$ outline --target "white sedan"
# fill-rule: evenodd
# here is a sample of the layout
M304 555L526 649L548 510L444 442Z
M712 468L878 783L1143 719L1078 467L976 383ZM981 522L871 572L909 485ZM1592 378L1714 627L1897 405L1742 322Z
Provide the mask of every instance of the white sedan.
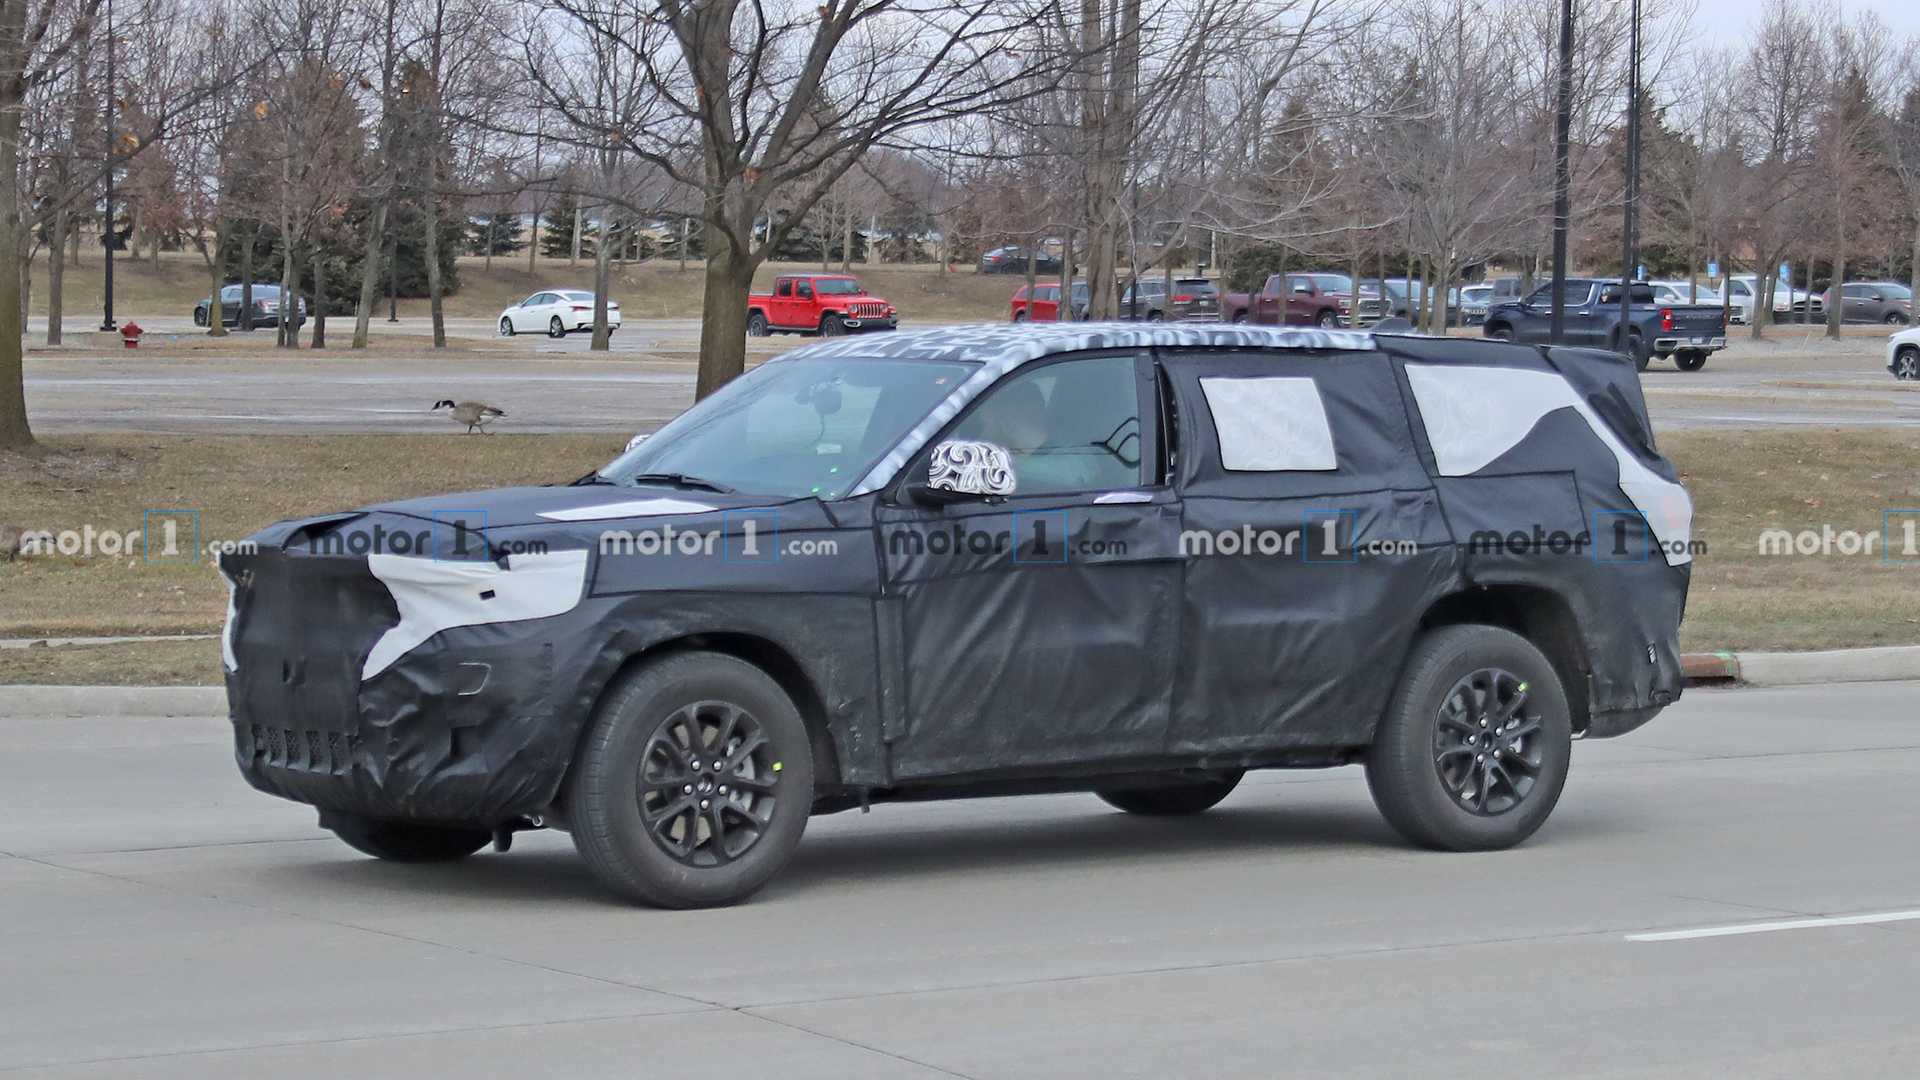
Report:
M1888 346L1888 368L1898 380L1920 380L1920 326L1890 335Z
M509 337L521 333L544 332L555 339L576 331L589 332L593 330L595 294L584 290L556 289L534 293L517 305L506 308L501 314L498 325L500 335ZM607 318L610 331L622 326L618 303L608 301Z

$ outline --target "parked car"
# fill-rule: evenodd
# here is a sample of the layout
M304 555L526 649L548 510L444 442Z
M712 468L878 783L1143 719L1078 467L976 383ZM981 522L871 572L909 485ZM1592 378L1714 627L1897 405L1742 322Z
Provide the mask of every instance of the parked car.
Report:
M1487 312L1493 299L1495 288L1492 284L1482 284L1463 286L1457 293L1457 304L1462 325L1472 326L1484 323Z
M1796 289L1776 281L1771 296L1773 320L1779 323L1798 321L1818 322L1825 319L1825 302L1822 296ZM1755 299L1761 291L1758 275L1731 275L1727 280L1729 293L1737 305L1745 298L1746 318L1749 322L1758 305Z
M930 330L793 349L734 380L607 465L573 483L414 499L274 524L218 563L232 591L222 649L237 768L257 790L318 807L320 824L360 851L391 861L454 860L541 825L565 828L601 883L634 901L680 908L734 903L766 883L794 853L810 815L898 800L1088 790L1129 814L1195 814L1217 804L1249 769L1362 765L1384 818L1414 844L1452 850L1503 849L1532 836L1556 806L1576 738L1611 738L1643 726L1683 692L1678 636L1693 552L1690 497L1655 448L1636 372L1617 354L1307 329L1072 324Z
M1024 284L1017 288L1010 301L1010 322L1034 321L1039 322L1058 322L1060 287L1059 281L1035 283L1033 296L1029 297L1027 288ZM1074 281L1071 287L1071 319L1084 320L1087 316L1089 292L1085 281Z
M1164 276L1141 278L1133 285L1122 290L1117 302L1116 316L1122 320L1220 321L1220 295L1214 283L1204 278L1176 278L1170 295Z
M1907 286L1894 282L1847 282L1840 286L1843 301L1842 318L1844 322L1880 323L1886 325L1905 325L1913 322L1913 293ZM1829 308L1833 302L1833 289L1829 289L1820 297Z
M1731 310L1724 296L1704 283L1675 280L1656 280L1647 282L1653 291L1654 301L1659 304L1680 305L1694 304L1720 306L1731 315Z
M1644 371L1652 357L1671 357L1682 371L1697 371L1705 365L1711 353L1727 347L1723 308L1716 304L1688 305L1656 302L1652 286L1642 281L1631 286L1629 320L1623 335L1618 280L1568 278L1563 295L1564 344L1611 349L1625 353ZM1483 334L1489 338L1527 343L1548 343L1551 339L1552 286L1547 284L1521 302L1495 305L1489 311Z
M786 274L776 278L772 292L749 294L747 335L764 338L774 333L815 333L825 336L897 329L898 311L883 298L869 295L857 279L846 274Z
M1358 288L1355 306L1355 325L1367 325L1385 318L1415 319L1417 301L1424 305L1430 289L1421 279L1389 278L1383 282L1379 279L1363 279ZM1450 290L1447 301L1446 324L1456 326L1460 317L1457 292Z
M1888 369L1898 380L1920 380L1920 328L1912 328L1891 334L1887 347Z
M255 282L252 287L252 307L251 326L255 328L278 327L280 319L280 286L276 283ZM233 327L241 326L240 315L244 290L242 284L230 284L223 287L220 292L223 325ZM209 301L203 297L193 311L193 321L196 326L209 326ZM294 326L302 326L307 320L308 308L304 297L298 297Z
M1352 317L1353 291L1351 277L1325 271L1271 274L1257 293L1226 292L1221 299L1221 316L1229 322L1269 325L1308 325L1330 328L1349 325Z
M1008 245L985 252L980 258L979 267L981 273L1011 273L1026 274L1029 262L1028 249L1018 245ZM1042 249L1036 249L1033 255L1033 267L1035 272L1057 274L1062 270L1061 258Z
M504 309L499 317L498 330L500 335L510 337L520 333L546 332L550 337L560 338L577 331L591 332L594 327L595 292L571 289L554 289L532 294L520 303ZM610 332L622 326L619 304L610 300L607 305L607 319Z

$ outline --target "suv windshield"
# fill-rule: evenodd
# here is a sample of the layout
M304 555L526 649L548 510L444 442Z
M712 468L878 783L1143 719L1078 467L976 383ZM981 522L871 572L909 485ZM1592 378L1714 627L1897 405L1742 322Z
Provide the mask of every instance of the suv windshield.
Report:
M814 280L815 291L821 295L850 295L859 294L863 292L858 282L851 279L841 279L823 278Z
M671 421L657 433L599 471L604 478L623 485L642 475L678 475L723 488L747 493L830 499L842 496L974 369L970 363L866 359L802 359L769 362L742 376Z

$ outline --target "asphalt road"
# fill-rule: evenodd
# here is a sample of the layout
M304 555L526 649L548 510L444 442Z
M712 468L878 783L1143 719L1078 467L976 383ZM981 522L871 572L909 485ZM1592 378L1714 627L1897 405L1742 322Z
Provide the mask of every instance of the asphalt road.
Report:
M489 351L433 355L425 351L355 356L346 350L276 352L264 332L259 350L243 354L169 351L164 340L139 352L36 352L27 359L26 397L36 430L46 433L129 431L165 433L458 432L445 418L426 411L436 399L481 400L508 410L500 431L650 431L691 403L698 328L694 320L639 320L616 333L612 354L590 354L587 337L490 339L481 320L457 320L454 329L489 341ZM1757 344L1739 338L1699 373L1684 373L1658 362L1643 379L1659 427L1814 425L1920 425L1920 384L1900 384L1885 370L1884 337L1852 337L1831 345L1805 329L1776 328L1770 341ZM804 343L801 337L749 342L752 355L770 355Z
M1920 866L1912 855L1920 798L1920 683L1692 693L1653 725L1620 741L1581 744L1559 811L1532 843L1507 853L1454 856L1406 849L1379 822L1357 770L1255 774L1215 812L1185 821L1130 819L1083 795L900 806L815 819L792 866L749 906L672 914L609 902L558 834L524 836L513 852L437 867L388 866L359 856L316 830L310 811L251 792L236 775L221 720L0 720L0 1069L50 1076L272 1077L1061 1077L1910 1076L1920 1053Z

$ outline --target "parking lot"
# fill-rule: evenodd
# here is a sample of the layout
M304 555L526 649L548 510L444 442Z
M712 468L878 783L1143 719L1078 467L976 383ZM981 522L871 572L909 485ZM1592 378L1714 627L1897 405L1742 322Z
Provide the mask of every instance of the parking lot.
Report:
M894 806L815 819L792 867L750 905L678 914L610 902L558 833L524 835L513 851L430 868L361 858L318 829L310 810L251 792L234 772L224 719L0 719L0 777L12 810L0 827L0 1068L37 1076L714 1075L1022 1077L1236 1075L1450 1076L1519 1075L1906 1076L1920 1045L1911 1023L1920 921L1834 922L1859 916L1919 918L1920 869L1908 854L1920 800L1919 684L1881 684L1695 693L1633 737L1576 745L1573 777L1555 817L1530 844L1498 855L1431 854L1403 847L1374 813L1358 770L1256 773L1215 812L1183 821L1131 818L1083 795Z

